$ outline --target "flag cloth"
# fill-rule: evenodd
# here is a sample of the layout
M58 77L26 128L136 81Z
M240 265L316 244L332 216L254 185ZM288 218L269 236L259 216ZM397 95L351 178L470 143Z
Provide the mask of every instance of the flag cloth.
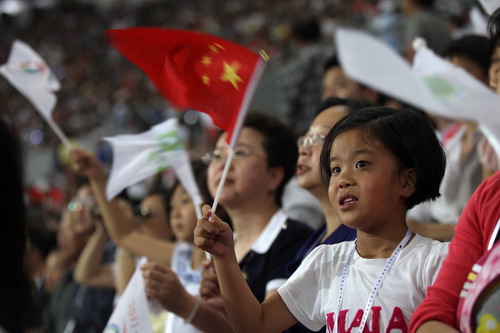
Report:
M412 67L399 55L385 43L365 33L347 29L338 29L336 36L336 40L340 61L347 76L374 89L431 113L452 119L471 121L478 123L481 130L485 135L500 158L500 97L464 70L444 60L425 47L419 48L416 52Z
M215 36L189 31L155 28L130 28L128 29L108 30L107 35L112 45L127 58L143 70L153 82L161 94L176 107L180 109L192 109L209 114L214 124L220 128L228 132L228 142L233 148L250 101L264 68L264 63L257 54L239 45Z
M113 162L106 189L106 196L109 201L124 189L140 181L169 168L174 168L177 177L180 181L195 203L202 204L201 196L193 175L189 157L187 152L184 148L177 119L173 118L152 127L149 131L132 135L122 135L103 138L112 145L113 153Z
M10 54L7 63L0 67L0 73L33 104L46 120L51 118L52 111L57 101L57 98L54 92L60 89L60 85L50 69L42 58L28 45L16 39L12 46Z
M145 285L140 266L146 262L146 258L142 258L137 266L137 267L124 292L120 298L105 328L104 333L135 332L153 333L153 329L150 317L150 313L147 296L145 292Z

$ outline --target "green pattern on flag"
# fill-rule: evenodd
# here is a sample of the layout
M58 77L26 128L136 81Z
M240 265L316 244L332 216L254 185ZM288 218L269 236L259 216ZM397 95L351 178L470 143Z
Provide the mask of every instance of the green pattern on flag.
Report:
M465 89L460 87L456 87L442 79L438 77L434 76L424 76L423 79L426 84L433 94L438 98L442 100L449 101L456 97L463 96Z
M158 137L159 150L151 153L148 158L150 161L153 160L158 164L157 172L162 172L166 170L172 166L169 162L162 157L162 153L166 152L181 151L183 150L183 145L181 140L179 130L172 130Z

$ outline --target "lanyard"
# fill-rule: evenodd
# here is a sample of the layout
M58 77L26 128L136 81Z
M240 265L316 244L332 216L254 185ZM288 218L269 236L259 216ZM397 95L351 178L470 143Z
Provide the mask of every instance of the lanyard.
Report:
M407 243L412 233L410 229L408 229L405 236L402 240L394 250L390 257L388 258L384 267L372 289L367 303L364 310L362 319L359 328L358 333L363 332L364 327L368 318L369 313L375 297L378 291L378 290L384 279L386 274L389 270L401 251ZM337 307L337 325L335 325L335 331L338 332L338 325L345 287L345 283L349 268L350 262L356 249L356 240L352 249L344 266L343 270L340 284L339 289L339 297Z

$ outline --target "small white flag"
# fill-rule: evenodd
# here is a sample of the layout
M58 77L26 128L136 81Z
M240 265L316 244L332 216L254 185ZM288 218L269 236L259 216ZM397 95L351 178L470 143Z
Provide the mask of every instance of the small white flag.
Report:
M493 14L494 11L500 7L500 0L479 0L479 2L485 10L489 15Z
M139 263L123 294L120 298L110 318L104 331L104 333L121 333L130 332L153 333L153 328L151 322L147 296L145 292L145 284L140 267L146 262L146 258L142 258Z
M452 119L473 121L479 124L482 131L495 150L500 157L500 97L461 68L455 66L436 55L426 47L419 48L415 53L413 68L392 49L381 41L365 33L346 29L338 29L336 36L337 48L343 69L349 77L386 94L420 108L430 113Z
M45 62L33 49L23 42L16 40L13 44L7 63L0 67L0 73L17 89L26 97L27 97L45 118L51 118L52 111L57 101L55 93L61 86Z
M0 73L18 90L32 103L62 142L69 148L71 145L68 139L52 119L52 112L57 102L57 98L54 92L60 90L60 84L44 60L28 45L18 40L15 40L12 47L7 63L0 67Z
M150 130L139 134L131 135L122 135L104 138L107 141L112 145L113 151L113 162L107 185L106 192L107 199L110 200L124 189L159 172L161 172L169 168L174 168L177 177L198 207L202 202L199 190L194 179L189 157L187 152L184 148L177 119L173 118L152 127Z

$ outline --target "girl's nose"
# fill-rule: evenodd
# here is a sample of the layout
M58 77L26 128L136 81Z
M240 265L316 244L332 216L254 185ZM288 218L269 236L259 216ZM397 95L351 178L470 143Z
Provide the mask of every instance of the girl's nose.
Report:
M338 184L339 188L343 189L354 185L355 181L350 177L348 177L345 175L339 180Z

